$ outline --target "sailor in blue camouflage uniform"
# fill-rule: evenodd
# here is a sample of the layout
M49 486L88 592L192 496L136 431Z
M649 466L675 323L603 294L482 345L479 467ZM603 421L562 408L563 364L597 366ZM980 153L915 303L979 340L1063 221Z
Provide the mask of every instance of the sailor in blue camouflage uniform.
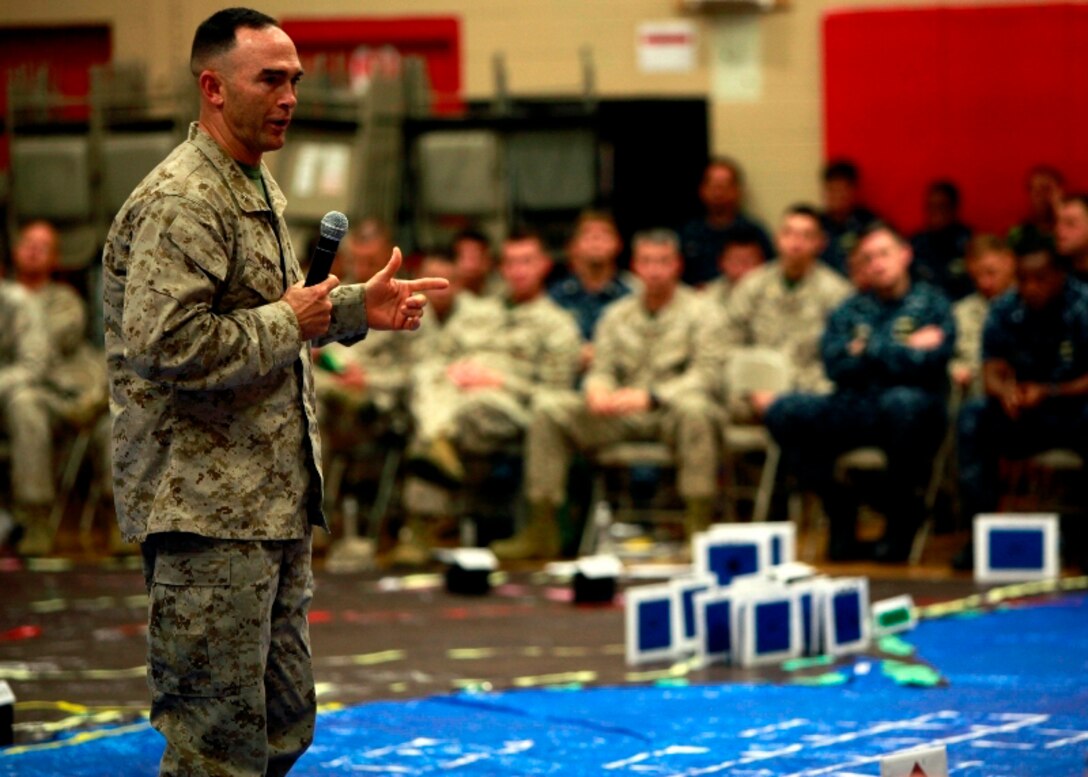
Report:
M877 560L905 560L924 508L922 492L946 427L947 364L953 350L955 331L949 303L939 290L924 284L911 284L909 270L911 255L909 244L889 225L876 222L860 234L858 248L871 284L869 290L850 297L830 315L821 343L821 354L827 374L836 387L829 395L793 394L782 397L769 407L766 423L794 466L803 486L819 493L830 521L829 557L836 561L860 556L861 547L856 538L857 501L852 491L833 476L837 456L860 446L880 447L888 458L886 503L880 506L887 518L886 533L876 547Z
M1088 286L1070 276L1066 263L1044 238L1017 244L1017 287L993 302L983 333L983 375L985 395L963 405L958 424L958 448L961 507L966 517L998 509L1000 490L998 466L1001 458L1020 459L1051 448L1073 449L1088 462L1088 306ZM1088 559L1082 526L1069 521L1063 531L1070 557L1084 566ZM1075 502L1083 507L1088 502L1084 477L1080 477ZM969 566L970 553L959 554L957 566Z

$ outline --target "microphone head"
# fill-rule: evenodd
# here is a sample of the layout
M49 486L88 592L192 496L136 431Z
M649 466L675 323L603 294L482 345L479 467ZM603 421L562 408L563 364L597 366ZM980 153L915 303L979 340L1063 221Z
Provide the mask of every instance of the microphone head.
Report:
M348 219L343 213L336 211L330 211L322 218L319 227L320 236L338 242L343 238L347 231L349 224Z

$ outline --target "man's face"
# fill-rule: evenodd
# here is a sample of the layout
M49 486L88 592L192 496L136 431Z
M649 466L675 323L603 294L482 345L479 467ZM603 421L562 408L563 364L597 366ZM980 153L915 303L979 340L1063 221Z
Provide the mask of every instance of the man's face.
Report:
M1008 251L986 251L968 262L967 268L979 293L986 299L993 299L1007 290L1014 283L1016 275L1016 264L1013 255Z
M1088 208L1079 200L1072 200L1063 204L1060 208L1055 229L1055 242L1059 253L1068 256L1076 256L1088 252Z
M644 285L647 296L660 296L670 293L678 285L682 267L682 263L678 251L670 245L644 242L636 245L630 268Z
M936 230L947 228L956 221L956 208L951 197L944 191L938 189L929 191L926 196L925 209L925 218L927 229Z
M1044 310L1061 295L1065 281L1065 273L1058 268L1054 260L1043 251L1020 257L1017 263L1016 274L1019 295L1031 310Z
M220 81L223 119L233 141L251 156L243 162L258 159L263 152L276 150L283 146L297 100L297 84L302 75L302 69L294 44L284 31L276 26L259 29L243 28L236 30L236 46L218 61L215 71Z
M735 209L739 207L741 195L740 187L732 170L724 165L717 164L709 166L704 174L699 192L701 200L709 211L713 212Z
M885 230L879 230L866 237L857 248L861 259L865 266L864 275L869 287L878 292L893 291L907 276L912 256L910 248L891 233Z
M1036 172L1029 177L1028 184L1028 193L1030 205L1033 212L1039 214L1051 212L1055 206L1055 202L1061 197L1062 191L1061 185L1051 174L1044 172Z
M763 263L764 257L762 250L758 244L731 244L726 246L719 258L719 267L723 275L732 283L738 282L743 276Z
M459 280L463 283L471 287L483 282L492 270L492 261L489 249L477 240L467 239L457 240L454 247L456 268Z
M31 275L43 275L51 273L56 267L58 251L57 234L46 224L35 223L27 226L22 232L15 246L13 258L16 269L23 273Z
M450 285L443 289L431 290L424 292L432 309L439 318L444 318L446 314L452 307L457 291L454 284L456 270L453 262L447 258L440 256L427 256L421 261L419 277L433 277L444 278L450 281Z
M536 238L510 241L504 245L500 268L501 274L509 289L512 298L516 301L525 301L536 297L543 288L544 281L551 268L551 260L538 240Z
M802 272L812 264L823 249L825 240L821 225L811 216L798 213L786 214L778 233L778 241L779 259L784 271L788 274Z
M838 178L834 178L824 183L824 198L826 210L835 216L844 218L854 209L857 199L857 193L856 186L848 180Z
M592 266L608 265L614 262L621 249L621 241L614 227L608 222L591 220L583 223L571 241L569 248L572 261Z
M361 239L354 237L349 237L348 244L348 258L354 280L358 282L365 282L369 280L387 264L392 254L392 247L387 240L381 237L374 236Z

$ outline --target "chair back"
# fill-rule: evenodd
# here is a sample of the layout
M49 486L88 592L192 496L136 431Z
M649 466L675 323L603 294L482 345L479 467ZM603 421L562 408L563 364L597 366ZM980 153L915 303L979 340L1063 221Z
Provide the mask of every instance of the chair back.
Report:
M786 355L778 350L768 347L750 346L737 349L726 362L725 371L726 390L729 395L741 396L754 391L766 390L780 393L791 389L792 368Z

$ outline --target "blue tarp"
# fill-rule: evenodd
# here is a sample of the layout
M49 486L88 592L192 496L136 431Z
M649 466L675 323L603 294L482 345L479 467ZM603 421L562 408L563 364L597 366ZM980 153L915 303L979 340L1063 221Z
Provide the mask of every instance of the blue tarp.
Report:
M924 743L946 743L952 772L959 777L1069 777L1085 774L1088 734L1088 597L1077 596L989 613L924 622L904 638L949 682L938 688L903 687L883 672L881 660L861 656L845 667L832 667L848 676L846 684L824 687L765 685L599 688L574 691L541 690L455 695L402 702L371 703L320 716L316 741L292 775L420 775L446 773L469 775L705 775L879 775L878 756ZM163 743L158 733L146 729L61 748L0 755L0 775L154 775Z

